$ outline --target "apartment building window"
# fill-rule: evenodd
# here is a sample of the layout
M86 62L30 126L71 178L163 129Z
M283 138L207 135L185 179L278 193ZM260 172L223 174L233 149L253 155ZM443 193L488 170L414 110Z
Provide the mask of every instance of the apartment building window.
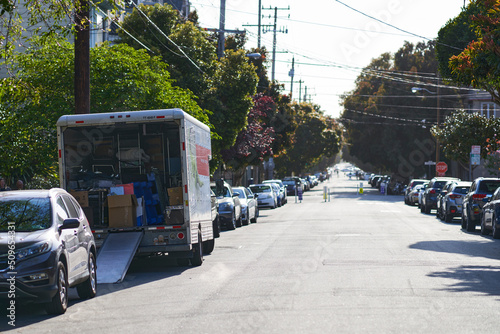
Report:
M490 102L488 103L482 103L481 106L481 115L488 118L494 118L496 117L495 112L495 104Z

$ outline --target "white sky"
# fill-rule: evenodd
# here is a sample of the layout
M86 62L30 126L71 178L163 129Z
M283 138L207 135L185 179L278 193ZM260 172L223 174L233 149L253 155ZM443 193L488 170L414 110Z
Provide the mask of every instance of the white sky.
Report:
M423 39L387 26L352 10L335 0L261 0L262 6L267 9L262 11L263 16L262 25L270 25L274 24L274 7L291 10L278 10L277 28L288 29L288 33L278 33L275 78L280 82L285 84L285 92L290 92L290 79L289 74L292 58L295 57L295 74L293 88L293 98L299 100L299 80L303 81L301 89L302 100L307 86L308 99L319 105L327 114L338 117L342 109L339 103L339 95L354 89L354 81L359 73L355 68L362 68L368 65L370 61L385 52L396 52L403 44L405 40L416 43ZM421 0L417 1L405 0L340 0L347 5L408 32L431 39L435 38L440 28L460 13L465 0ZM257 27L245 27L246 24L258 25L258 0L226 0L226 29L247 29L248 42L246 48L257 47ZM191 10L197 9L201 26L208 28L219 28L220 0L191 0ZM273 32L262 34L262 45L272 52ZM271 78L271 54L268 65Z

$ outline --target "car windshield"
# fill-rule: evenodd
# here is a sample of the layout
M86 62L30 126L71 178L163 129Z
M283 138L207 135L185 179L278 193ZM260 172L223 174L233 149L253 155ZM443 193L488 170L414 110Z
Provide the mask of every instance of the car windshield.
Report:
M467 194L470 188L471 187L456 187L453 191L454 193L463 194Z
M233 193L239 194L238 195L238 197L244 199L245 199L245 195L243 190L239 189L237 189L233 188Z
M215 193L217 197L231 197L231 194L228 188L226 187L223 188L223 192L217 192L217 188L216 186L212 186L211 188L214 193Z
M49 198L23 198L21 199L12 199L0 201L0 232L6 232L13 229L13 228L9 226L14 226L14 232L27 232L46 229L51 226L51 208Z
M293 185L291 186L295 185L295 181L283 181L284 184L288 186L289 185Z
M434 188L438 188L440 189L444 187L444 185L449 181L438 181L434 182L434 183L432 187Z
M270 186L252 186L251 189L253 193L260 193L267 192L271 192L271 190Z

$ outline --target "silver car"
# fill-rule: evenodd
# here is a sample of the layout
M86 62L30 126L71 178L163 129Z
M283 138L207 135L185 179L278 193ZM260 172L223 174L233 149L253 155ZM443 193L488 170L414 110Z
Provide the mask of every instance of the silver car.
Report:
M233 192L237 194L240 200L241 207L242 223L243 225L247 225L251 222L256 224L258 215L258 207L256 197L248 188L242 187L233 187Z
M278 200L277 195L274 190L271 184L257 184L249 186L249 187L252 192L257 195L258 205L259 208L263 207L267 207L273 209L277 207Z

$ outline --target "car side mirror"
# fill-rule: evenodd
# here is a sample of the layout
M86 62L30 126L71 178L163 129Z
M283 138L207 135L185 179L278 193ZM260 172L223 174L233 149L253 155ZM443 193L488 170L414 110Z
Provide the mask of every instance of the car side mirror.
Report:
M75 229L79 227L80 225L80 223L78 219L74 218L70 218L64 220L62 225L58 227L59 232L60 232L65 229Z
M256 200L258 197L258 196L259 195L255 194L253 195Z

